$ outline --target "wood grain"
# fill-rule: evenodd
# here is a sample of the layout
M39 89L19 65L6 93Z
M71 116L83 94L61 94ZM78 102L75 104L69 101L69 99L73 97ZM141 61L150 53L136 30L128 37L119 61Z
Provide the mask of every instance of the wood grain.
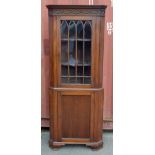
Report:
M91 100L91 96L85 95L74 95L70 96L70 94L66 95L61 96L61 103L59 103L62 107L62 137L65 138L89 138L90 136L90 110Z

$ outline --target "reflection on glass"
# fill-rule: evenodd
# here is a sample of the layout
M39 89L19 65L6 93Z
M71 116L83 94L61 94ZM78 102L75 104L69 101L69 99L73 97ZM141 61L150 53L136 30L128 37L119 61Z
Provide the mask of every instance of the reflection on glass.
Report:
M76 33L75 22L74 21L70 21L69 26L69 38L71 39L75 39L76 35Z
M66 21L63 21L61 27L61 37L65 39L66 38L67 40L68 34L68 25Z
M69 65L74 66L76 65L75 54L75 47L76 49L75 45L76 47L76 42L74 41L70 41L69 46L69 53L70 51L69 56Z
M80 21L78 21L77 24L77 37L78 39L82 39L83 37L83 23Z

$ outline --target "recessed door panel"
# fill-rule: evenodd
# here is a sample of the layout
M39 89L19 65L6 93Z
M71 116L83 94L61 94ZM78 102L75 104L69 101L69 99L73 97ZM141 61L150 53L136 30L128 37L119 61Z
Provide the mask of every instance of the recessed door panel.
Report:
M88 96L78 96L74 95L70 96L68 95L64 95L66 96L62 96L62 117L62 136L65 138L89 138L90 136L90 109L91 97L87 95Z
M61 128L62 138L90 138L91 122L91 114L92 98L92 94L87 92L81 92L83 93L76 91L69 91L65 92L61 92L59 96L60 98L58 105L60 107L60 111L59 111L61 118L60 123L59 121Z

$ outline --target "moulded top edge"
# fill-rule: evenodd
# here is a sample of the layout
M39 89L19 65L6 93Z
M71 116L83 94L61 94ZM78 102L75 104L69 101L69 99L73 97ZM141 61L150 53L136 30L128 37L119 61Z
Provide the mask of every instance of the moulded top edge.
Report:
M108 7L105 5L47 5L45 6L49 9L105 9Z

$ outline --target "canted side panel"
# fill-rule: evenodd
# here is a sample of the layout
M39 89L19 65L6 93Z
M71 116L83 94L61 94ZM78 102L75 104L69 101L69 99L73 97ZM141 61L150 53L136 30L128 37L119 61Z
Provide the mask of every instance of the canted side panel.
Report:
M62 137L65 138L89 138L90 136L90 117L91 95L63 95L61 96L62 116Z
M95 98L94 111L94 132L93 139L94 141L98 141L102 139L102 127L103 123L102 125L103 120L102 122L103 116L103 98L104 92L102 91L97 92L93 93L95 94L94 100Z
M49 108L50 120L50 139L54 140L52 141L57 141L58 137L58 130L57 125L58 127L58 123L57 118L58 120L57 113L57 109L58 111L57 106L57 101L58 103L57 98L57 91L55 91L51 89L49 92L50 94L50 104Z

